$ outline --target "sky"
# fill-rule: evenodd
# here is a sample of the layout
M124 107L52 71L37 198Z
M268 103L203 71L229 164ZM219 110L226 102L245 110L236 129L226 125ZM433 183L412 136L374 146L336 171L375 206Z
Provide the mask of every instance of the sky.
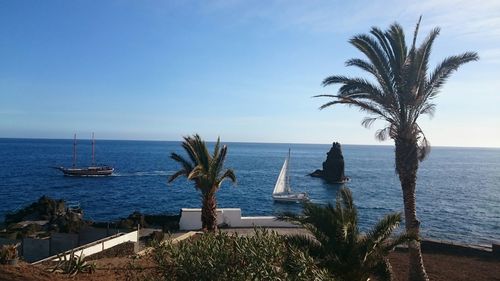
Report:
M359 125L365 115L354 108L338 106L323 110L317 108L328 100L311 97L318 94L336 94L336 86L323 88L320 84L325 77L336 74L355 76L366 75L343 64L347 59L363 57L348 41L354 35L368 32L373 25L385 29L393 22L399 22L410 36L419 17L423 16L420 34L422 40L433 27L440 26L441 33L434 45L431 60L433 66L447 56L469 51L478 51L481 60L463 66L449 80L436 100L437 110L432 120L425 116L419 121L432 145L447 146L500 147L500 1L454 1L450 0L394 1L359 1L287 0L141 1L116 0L56 1L0 0L0 137L29 138L71 138L75 132L82 138L88 138L93 131L98 139L179 140L182 136L197 133L209 141L220 137L224 141L301 143L390 144L391 140L381 143L373 138L377 128L383 128L384 123L376 123L370 130Z

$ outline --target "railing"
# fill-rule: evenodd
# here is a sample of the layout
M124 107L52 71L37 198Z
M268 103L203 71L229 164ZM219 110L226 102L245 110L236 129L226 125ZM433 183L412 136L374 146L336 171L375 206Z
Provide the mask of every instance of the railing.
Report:
M38 261L31 263L36 264L52 261L56 261L65 256L68 258L73 251L77 255L82 255L89 256L98 253L115 246L127 242L138 242L138 230L128 233L120 233L86 244L69 250L59 254L48 257Z

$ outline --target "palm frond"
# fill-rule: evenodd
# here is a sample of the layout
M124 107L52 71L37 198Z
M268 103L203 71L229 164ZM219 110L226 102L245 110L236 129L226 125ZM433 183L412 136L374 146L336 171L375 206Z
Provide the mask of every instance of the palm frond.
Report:
M366 128L370 128L374 122L378 119L377 117L373 118L374 117L365 117L362 122L362 125Z
M183 139L184 140L181 144L184 150L188 155L194 165L197 165L199 162L199 160L196 154L196 150L194 146L194 137L188 136L184 136Z
M475 52L467 52L462 54L448 57L438 64L435 69L430 76L427 83L426 88L426 92L429 98L435 97L439 91L439 90L450 76L452 72L457 70L460 66L466 63L479 60L479 55Z
M427 156L430 153L431 147L430 143L421 129L419 129L421 136L421 137L418 144L418 157L419 161L423 161Z
M237 183L237 179L235 174L233 170L231 169L227 169L224 173L220 178L221 179L220 182L225 181L223 180L228 179L232 182L236 184Z
M347 188L341 188L339 192L340 197L340 201L344 210L345 208L346 210L351 212L355 210L356 209L353 201L352 192Z
M352 98L339 96L336 96L337 100L331 101L326 103L321 106L320 105L320 109L324 109L333 105L338 104L345 104L349 106L355 106L361 110L373 114L377 115L387 120L391 117L387 117L385 113L380 109L379 109L377 104L372 102L367 101L367 102L357 100Z
M374 266L373 271L373 275L380 281L393 281L392 277L393 271L388 259L384 258Z
M299 224L302 222L301 217L297 213L286 211L287 212L283 212L277 215L277 219L280 220L286 221Z
M403 29L398 23L393 23L385 33L385 36L390 45L394 55L394 62L392 71L393 71L397 74L401 73L401 68L406 60L408 52L405 40L405 37ZM395 78L399 77L396 74Z
M385 128L377 130L375 134L376 139L380 141L384 141L389 137L390 127L385 127Z
M193 139L192 140L192 145L196 154L196 156L198 160L197 164L202 166L205 171L209 171L209 168L211 160L211 156L208 151L206 144L201 138L198 134L195 134Z
M372 100L382 104L384 101L383 96L384 98L383 90L377 86L365 79L357 78L352 78L348 81L344 82L344 85L338 90L339 96L354 98L356 95L363 94L359 97Z
M202 165L196 165L187 176L188 179L191 180L197 179L202 177L205 176L206 176L207 172Z
M322 83L322 86L326 86L334 84L345 83L349 81L350 79L349 77L337 75L333 75L335 76L330 76L324 79Z
M187 160L181 156L176 153L171 153L170 158L177 162L181 164L181 165L185 170L189 172L190 171L193 169L193 163L191 163Z
M436 105L431 103L425 103L420 110L419 115L428 114L431 118L433 117L435 113Z
M407 232L395 237L387 243L385 243L382 247L382 252L387 253L391 252L392 251L397 247L413 241L419 241L419 237L415 234L410 232Z
M285 241L289 244L303 250L307 250L310 255L314 257L317 257L322 255L323 253L323 249L320 243L316 240L308 235L297 234L295 235L289 235L285 237Z
M222 172L225 160L227 153L227 149L228 149L226 145L223 145L223 147L217 151L217 153L214 152L214 155L211 161L210 167L211 171L211 175L213 178L217 178Z
M379 45L375 39L365 34L355 36L349 40L350 43L364 54L370 61L373 65L376 70L377 74L382 78L381 81L383 84L389 86L390 81L390 77L387 75L390 71L390 67L389 63L388 58L382 47Z
M218 137L214 147L213 158L217 158L218 155L220 151L220 137Z
M189 173L184 169L182 169L169 176L168 181L168 183L170 183L174 181L174 180L180 176L187 176Z
M421 14L418 20L415 28L414 33L412 44L412 49L415 49L417 37L418 37L418 33L422 18L422 16Z
M401 214L397 213L387 215L375 225L373 229L368 232L366 236L366 240L375 245L385 241L399 226L401 221Z

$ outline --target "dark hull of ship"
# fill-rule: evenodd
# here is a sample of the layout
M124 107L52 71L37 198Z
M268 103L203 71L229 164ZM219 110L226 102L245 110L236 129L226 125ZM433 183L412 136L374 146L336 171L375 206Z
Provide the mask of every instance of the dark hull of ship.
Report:
M81 176L79 177L88 176L108 176L113 174L114 168L105 166L101 167L97 167L75 168L69 168L59 167L59 169L63 172L65 176Z

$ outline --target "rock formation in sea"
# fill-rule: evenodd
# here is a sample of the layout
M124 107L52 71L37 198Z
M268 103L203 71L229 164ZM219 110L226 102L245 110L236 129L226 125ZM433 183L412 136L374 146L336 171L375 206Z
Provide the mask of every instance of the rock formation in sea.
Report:
M317 177L322 178L329 183L341 183L346 181L349 179L345 176L344 169L344 159L343 157L340 143L334 142L329 152L327 152L327 156L326 160L322 163L323 170L318 169L309 175L313 177Z
M27 206L12 213L6 214L4 223L12 233L16 239L32 236L41 231L71 233L77 233L86 223L83 219L83 213L81 209L77 208L70 208L66 206L65 201L60 199L58 200L50 198L46 196L42 196L35 202Z

